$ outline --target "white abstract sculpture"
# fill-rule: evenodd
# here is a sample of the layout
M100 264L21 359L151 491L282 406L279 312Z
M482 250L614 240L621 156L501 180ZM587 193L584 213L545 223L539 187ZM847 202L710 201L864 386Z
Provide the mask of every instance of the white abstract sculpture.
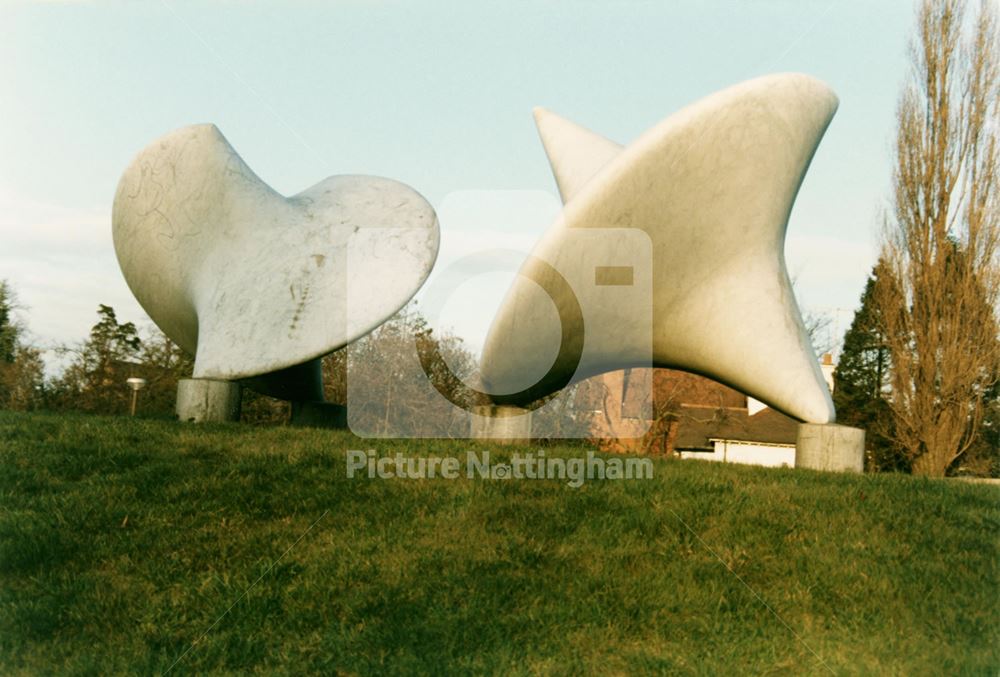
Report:
M318 358L350 342L387 320L412 297L429 274L437 253L439 233L435 212L426 200L408 186L389 179L365 176L333 176L287 199L272 189L254 174L213 124L184 127L159 138L138 154L120 179L113 207L113 236L117 256L127 283L147 313L168 337L195 356L194 378L227 381L249 379L254 388L287 399L322 400ZM347 283L378 287L369 304L351 307L351 323L346 322ZM378 229L378 238L357 238L362 246L353 246L348 267L348 243L353 235L366 229Z
M489 331L481 359L481 381L495 403L522 406L577 379L641 363L643 349L649 365L649 326L634 322L632 308L602 309L618 313L610 331L584 331L583 321L561 331L586 348L580 363L544 364L554 352L538 349L539 340L561 334L551 304L561 309L578 302L585 310L592 299L589 289L573 289L578 299L540 296L534 282L549 275L540 261L555 261L558 269L573 269L572 249L562 246L574 228L635 228L647 232L652 244L652 364L696 372L726 383L802 421L832 423L836 413L794 298L783 255L786 228L794 199L816 148L837 107L837 98L825 84L803 74L765 76L718 92L670 116L625 148L544 110L535 110L536 122L565 204L562 214L538 244L511 287ZM524 374L547 374L548 381L517 395L503 396L521 390ZM579 350L559 351L577 357Z

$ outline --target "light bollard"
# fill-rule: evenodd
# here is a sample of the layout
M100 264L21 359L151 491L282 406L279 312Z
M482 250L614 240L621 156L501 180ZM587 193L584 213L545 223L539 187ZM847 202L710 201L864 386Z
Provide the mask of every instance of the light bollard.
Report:
M136 377L131 377L126 380L126 384L133 390L132 395L130 411L130 416L135 416L137 404L138 392L147 385L147 379Z

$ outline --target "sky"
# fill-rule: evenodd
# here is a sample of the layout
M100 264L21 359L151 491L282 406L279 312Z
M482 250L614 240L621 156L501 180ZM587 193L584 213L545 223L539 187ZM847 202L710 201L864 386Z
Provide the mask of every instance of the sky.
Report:
M681 107L727 86L767 73L804 72L824 80L840 97L840 108L814 158L790 218L785 254L801 308L832 317L831 338L837 340L849 324L877 250L878 229L889 197L895 105L907 72L907 45L914 19L911 0L762 0L722 1L546 0L538 2L319 0L0 0L0 278L13 284L25 309L20 314L36 343L48 347L81 341L95 322L98 303L113 305L121 319L149 324L120 274L111 239L110 210L118 178L137 152L158 136L189 123L214 122L259 176L284 195L296 193L333 174L374 174L401 180L422 193L437 210L443 231L438 267L483 246L529 249L560 209L556 188L532 119L532 107L543 106L624 145ZM438 319L477 348L508 280L495 274L462 285Z

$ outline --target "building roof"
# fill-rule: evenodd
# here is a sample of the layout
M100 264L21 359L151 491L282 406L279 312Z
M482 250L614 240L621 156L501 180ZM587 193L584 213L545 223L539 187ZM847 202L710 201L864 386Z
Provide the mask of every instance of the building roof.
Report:
M770 408L766 408L751 416L745 408L712 409L682 405L675 447L679 450L708 449L712 447L712 440L720 440L794 445L797 439L798 422Z
M642 435L643 427L636 427L634 422L677 421L676 436L670 444L672 449L680 451L713 450L713 440L774 445L795 445L799 422L768 407L750 414L748 396L732 388L702 376L671 369L636 369L610 372L582 383L578 393L579 401L585 409L599 413L595 425L603 433L624 439ZM665 436L666 429L654 424L647 435Z

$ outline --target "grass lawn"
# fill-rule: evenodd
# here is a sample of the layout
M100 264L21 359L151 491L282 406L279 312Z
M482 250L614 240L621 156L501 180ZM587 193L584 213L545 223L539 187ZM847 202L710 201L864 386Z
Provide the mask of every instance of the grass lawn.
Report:
M897 476L852 476L669 460L655 461L654 480L588 482L576 490L559 481L347 479L345 450L373 448L388 453L448 455L486 447L470 442L362 441L345 432L178 424L172 422L0 412L0 674L76 673L479 674L991 674L1000 672L1000 488ZM547 448L548 456L581 456L582 448ZM493 460L516 449L493 447Z

